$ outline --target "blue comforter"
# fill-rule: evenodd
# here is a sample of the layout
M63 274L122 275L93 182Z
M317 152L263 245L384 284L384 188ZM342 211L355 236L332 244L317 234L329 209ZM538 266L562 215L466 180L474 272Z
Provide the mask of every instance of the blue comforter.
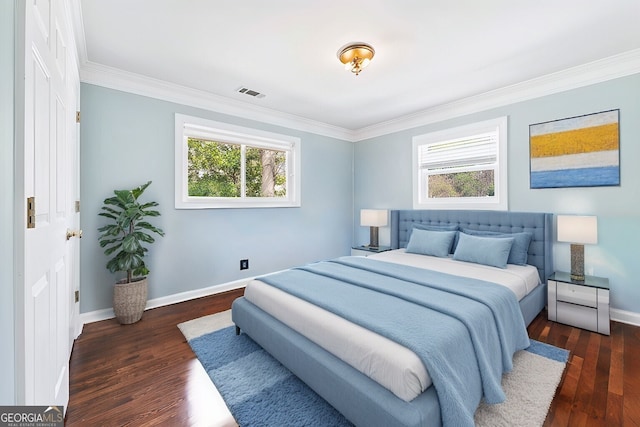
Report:
M514 353L529 346L529 340L517 300L513 292L502 286L487 282L360 257L345 257L334 260L314 264L259 278L264 282L310 302L401 344L415 352L420 358L429 372L440 403L443 426L474 426L473 416L482 396L489 403L503 402L505 396L501 386L502 373L512 370L512 358Z

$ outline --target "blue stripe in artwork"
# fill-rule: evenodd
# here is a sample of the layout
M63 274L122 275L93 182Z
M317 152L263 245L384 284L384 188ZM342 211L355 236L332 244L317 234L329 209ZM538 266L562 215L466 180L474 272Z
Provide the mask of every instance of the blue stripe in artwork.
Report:
M546 188L569 187L609 186L620 185L620 173L619 166L610 166L612 167L587 168L560 170L531 172L530 183L530 188Z

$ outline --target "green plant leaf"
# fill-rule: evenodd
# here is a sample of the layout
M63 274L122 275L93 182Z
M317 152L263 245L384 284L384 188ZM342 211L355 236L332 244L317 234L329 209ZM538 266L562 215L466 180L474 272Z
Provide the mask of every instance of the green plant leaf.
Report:
M144 247L142 243L150 244L156 241L150 233L154 233L164 237L164 231L148 222L143 218L160 216L160 212L151 208L159 206L158 202L152 201L141 204L138 199L152 182L148 182L131 190L114 190L114 196L104 199L102 210L98 215L103 217L111 222L97 228L100 233L98 238L100 245L104 250L105 255L112 256L105 267L112 273L122 271L127 272L127 279L131 280L133 276L144 276L150 273L144 262L144 256L148 253L148 248Z

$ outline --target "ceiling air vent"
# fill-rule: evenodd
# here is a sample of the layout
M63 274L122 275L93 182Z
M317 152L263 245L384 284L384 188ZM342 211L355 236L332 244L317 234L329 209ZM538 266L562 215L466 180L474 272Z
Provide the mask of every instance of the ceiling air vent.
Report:
M237 92L251 96L257 98L262 98L266 95L261 93L245 87L241 87L237 89Z

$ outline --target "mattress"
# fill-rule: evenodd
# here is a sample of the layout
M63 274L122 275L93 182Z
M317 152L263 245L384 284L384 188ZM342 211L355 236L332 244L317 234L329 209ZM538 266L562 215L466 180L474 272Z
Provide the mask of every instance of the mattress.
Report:
M410 350L388 339L303 300L268 285L258 280L253 280L246 286L245 298L292 329L301 334L372 379L405 401L411 401L431 385L431 378L418 356ZM478 278L500 284L511 289L520 300L541 282L536 267L508 265L508 269L502 269L458 261L448 258L440 258L407 253L402 249L372 255L375 259L439 271L460 276Z

